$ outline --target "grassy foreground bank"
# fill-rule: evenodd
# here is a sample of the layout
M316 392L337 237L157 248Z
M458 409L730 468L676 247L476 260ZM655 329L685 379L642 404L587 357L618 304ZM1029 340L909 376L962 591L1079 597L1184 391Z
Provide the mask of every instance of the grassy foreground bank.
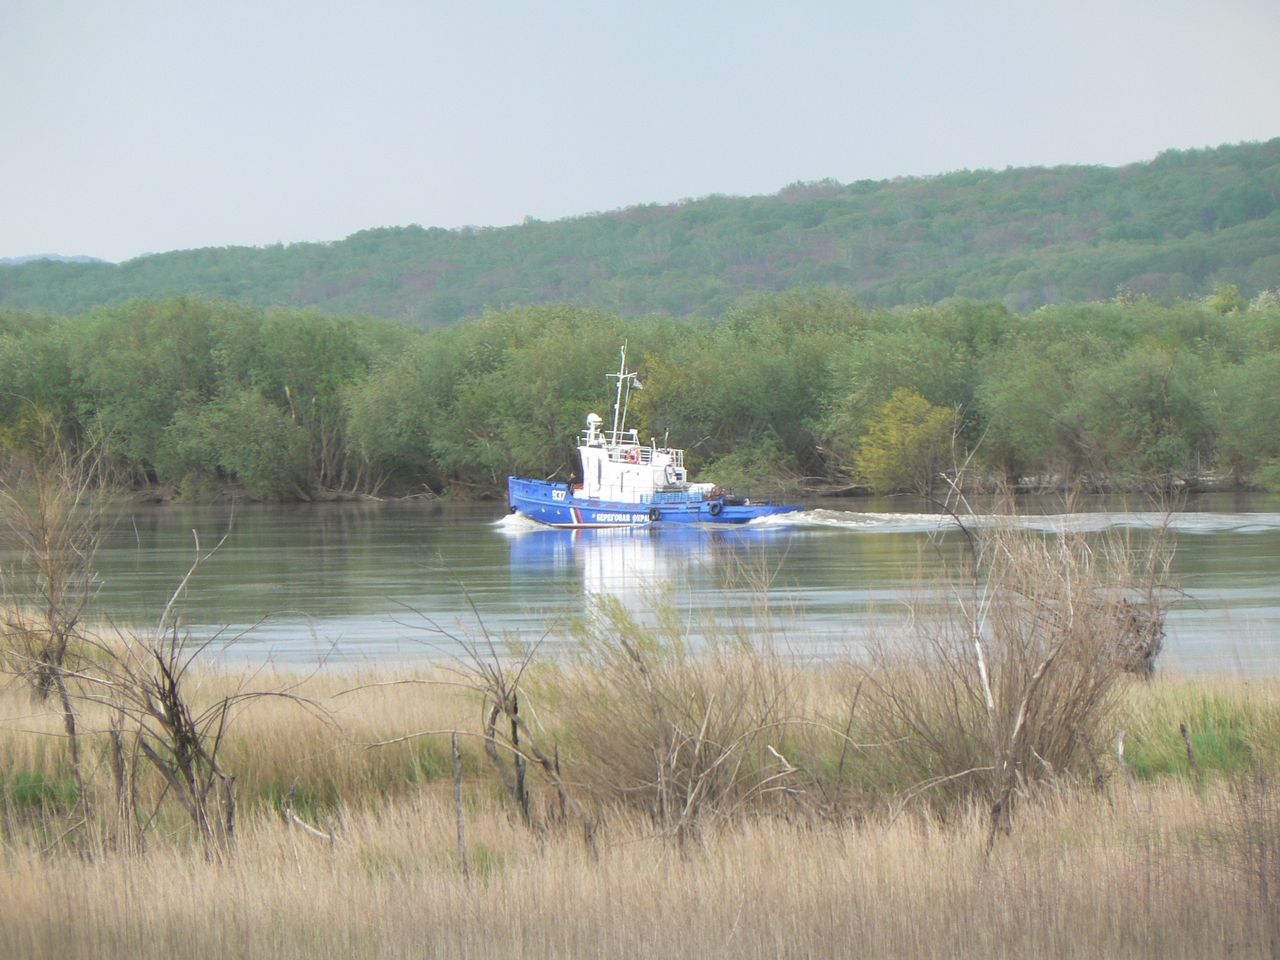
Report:
M686 833L650 798L657 779L628 771L643 760L641 716L632 714L625 729L602 724L601 716L626 717L625 703L603 675L561 665L522 676L529 718L523 806L502 779L516 768L491 759L484 736L461 736L461 805L456 805L449 731L485 730L487 713L474 685L446 672L371 677L251 678L287 695L246 701L222 742L222 764L236 776L239 801L234 847L212 856L157 784L138 781L138 812L154 818L139 843L128 842L112 815L108 750L91 737L109 718L85 709L84 797L77 797L57 714L12 684L0 694L0 775L3 779L0 860L0 956L141 957L887 956L1275 956L1280 948L1280 680L1131 680L1119 690L1103 739L1125 744L1123 765L1113 750L1084 767L1020 783L1015 814L994 842L981 793L926 796L896 745L872 735L882 704L841 667L799 668L741 652L696 660L702 683L677 670L707 734L730 723L713 708L719 696L764 689L786 723L755 716L741 726L763 737L740 755L706 754L713 774L702 779L685 769L679 797L703 806ZM210 702L245 687L245 678L200 671L190 676L193 702ZM534 750L555 740L559 774L539 774Z
M1167 551L1135 551L1123 536L1040 535L1009 524L967 533L971 550L962 567L921 585L900 626L819 663L798 661L768 615L767 569L725 567L759 598L749 627L732 617L692 626L676 604L593 597L574 627L574 642L550 654L487 635L449 637L427 619L421 626L461 655L427 673L360 676L217 672L183 636L178 605L204 557L198 556L155 625L132 630L83 622L93 587L91 514L82 509L85 487L46 472L31 507L10 496L9 528L24 546L28 590L0 581L0 757L0 957L369 957L1184 956L1280 956L1280 681L1151 681L1167 600Z

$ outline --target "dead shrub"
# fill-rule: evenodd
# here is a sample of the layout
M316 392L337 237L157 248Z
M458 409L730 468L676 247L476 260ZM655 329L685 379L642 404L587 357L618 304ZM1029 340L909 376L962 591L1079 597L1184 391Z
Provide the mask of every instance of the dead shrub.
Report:
M55 700L60 711L78 793L83 797L84 783L76 709L67 677L83 651L82 622L85 609L97 587L94 563L99 543L101 514L96 483L100 473L98 449L93 443L80 452L62 437L52 419L39 411L33 411L31 447L17 451L7 450L0 466L0 537L16 555L16 561L0 571L0 669L25 681L37 701Z
M1063 532L1045 535L1006 521L981 531L967 531L974 549L972 570L947 580L942 601L912 603L912 621L902 637L873 642L864 672L862 729L884 745L902 788L898 802L921 800L940 810L957 801L980 800L988 808L991 837L1008 828L1010 808L1017 794L1064 776L1098 776L1110 737L1112 716L1125 678L1134 665L1133 610L1141 603L1154 619L1161 616L1159 580L1168 565L1161 539L1140 555L1124 537Z

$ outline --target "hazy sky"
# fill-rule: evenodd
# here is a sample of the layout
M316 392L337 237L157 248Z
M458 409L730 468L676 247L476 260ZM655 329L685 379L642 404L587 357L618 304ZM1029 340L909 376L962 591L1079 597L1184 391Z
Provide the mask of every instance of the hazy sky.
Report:
M1280 134L1280 0L1075 0L819 2L815 0L639 2L339 2L270 0L0 0L0 257L50 252L126 259L143 253L193 247L338 239L366 227L418 223L425 226L500 225L708 195L772 193L794 180L875 179L976 168L1075 163L1115 165L1152 158L1161 150L1270 139Z

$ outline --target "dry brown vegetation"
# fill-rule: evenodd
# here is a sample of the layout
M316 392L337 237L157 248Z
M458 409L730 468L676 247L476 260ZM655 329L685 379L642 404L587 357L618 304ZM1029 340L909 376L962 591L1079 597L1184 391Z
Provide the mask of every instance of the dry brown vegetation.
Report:
M160 956L786 956L1127 956L1280 955L1280 792L1280 682L1215 683L1142 679L1133 655L1159 614L1161 562L1100 538L1028 535L1009 526L974 537L973 569L958 572L913 609L907 629L858 656L802 664L778 648L767 631L691 629L671 608L656 604L656 620L604 598L583 621L576 655L555 660L485 635L450 638L465 655L428 671L373 676L238 674L202 669L173 616L184 586L156 626L89 631L76 614L60 659L38 658L40 633L69 620L59 609L7 633L8 681L0 700L0 956ZM32 694L30 666L49 668L66 694L49 703Z
M1131 956L1271 955L1280 917L1272 895L1280 878L1280 796L1273 785L1280 720L1280 683L1164 681L1129 688L1121 704L1132 753L1185 718L1208 729L1207 703L1223 728L1252 718L1244 734L1254 761L1248 768L1216 770L1202 760L1203 784L1182 775L1138 777L1108 766L1104 785L1063 777L1026 793L1010 828L988 853L990 811L978 796L948 806L870 802L864 783L840 806L821 806L818 770L794 770L789 794L750 793L778 771L779 760L755 772L732 800L711 795L694 842L671 843L652 796L636 802L633 780L608 781L622 760L581 770L566 736L563 760L569 786L600 818L594 846L559 821L555 793L546 780L533 780L533 827L527 826L475 736L464 742L463 808L470 879L460 869L446 730L476 728L479 700L445 671L387 677L256 678L292 688L327 711L319 718L282 699L248 701L222 747L225 766L237 772L243 812L233 855L209 861L187 819L163 811L143 850L129 850L86 828L83 806L50 790L38 802L14 789L15 770L55 783L67 770L57 713L34 709L25 691L10 687L1 701L0 768L6 771L0 949L4 956L580 956L809 956L866 955ZM840 672L795 669L788 677L797 702L836 707ZM243 687L244 678L205 673L193 677L197 702L217 702ZM89 789L108 789L104 749L86 752ZM877 750L864 745L845 758L846 777ZM325 837L282 819L286 805ZM714 679L717 689L737 690L741 672ZM88 744L102 718L83 717Z

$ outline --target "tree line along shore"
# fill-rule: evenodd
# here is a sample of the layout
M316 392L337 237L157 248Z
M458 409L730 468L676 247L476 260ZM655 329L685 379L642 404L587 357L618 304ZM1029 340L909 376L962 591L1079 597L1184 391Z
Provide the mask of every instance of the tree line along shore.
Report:
M0 447L7 457L31 457L54 435L72 450L93 455L102 481L164 497L294 499L347 495L500 495L507 474L568 478L574 469L574 439L588 411L607 413L612 400L606 378L624 341L644 382L631 411L642 433L686 447L691 472L733 487L797 492L928 492L940 474L966 462L969 482L1122 490L1194 490L1208 485L1277 488L1280 476L1280 299L1267 291L1247 301L1230 287L1206 299L1162 302L1128 294L1108 302L1047 306L1021 315L995 303L952 301L912 308L866 309L845 293L815 288L752 298L714 318L631 317L570 304L514 307L427 331L368 317L337 317L185 296L100 307L74 318L0 311Z

